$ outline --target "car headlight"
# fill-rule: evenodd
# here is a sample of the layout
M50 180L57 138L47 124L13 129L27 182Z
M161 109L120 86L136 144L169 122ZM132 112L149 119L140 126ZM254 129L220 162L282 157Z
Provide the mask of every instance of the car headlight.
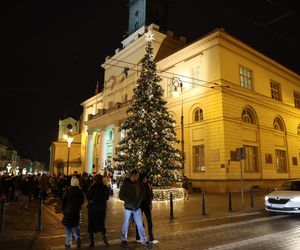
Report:
M300 202L300 197L294 197L290 199L291 201L296 202Z
M265 201L266 201L270 198L268 196L265 196Z

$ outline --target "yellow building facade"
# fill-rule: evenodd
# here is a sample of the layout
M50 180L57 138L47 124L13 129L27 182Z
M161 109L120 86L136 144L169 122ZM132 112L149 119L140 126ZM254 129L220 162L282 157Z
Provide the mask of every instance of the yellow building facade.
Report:
M147 28L153 31L155 39L153 42L154 54L169 110L176 120L176 130L179 141L181 137L181 113L183 109L185 166L184 173L192 182L194 187L200 187L204 190L220 192L239 190L242 177L247 189L256 184L263 189L271 187L286 179L300 178L300 76L245 44L221 29L212 32L187 46L184 37L175 38L172 32L160 33L158 25L151 25ZM114 157L116 147L122 135L119 128L131 103L134 88L139 75L141 61L145 53L145 25L122 42L123 48L117 49L112 57L108 57L102 65L105 71L103 91L82 103L84 122L81 135L81 159L85 172L100 171L114 162L110 160ZM176 77L183 83L183 93L178 97L174 97L172 81ZM247 157L241 161L237 161L236 148L244 148Z
M81 173L83 169L81 159L81 142L80 123L74 119L70 117L62 120L59 120L58 139L52 142L50 148L49 173L52 175L56 175L60 173L63 174L71 174L75 171ZM72 138L72 142L69 150L67 141L64 136L68 134Z

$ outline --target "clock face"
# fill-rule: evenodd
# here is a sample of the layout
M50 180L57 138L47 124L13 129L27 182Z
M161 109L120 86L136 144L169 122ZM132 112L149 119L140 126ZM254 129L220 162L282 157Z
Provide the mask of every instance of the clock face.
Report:
M68 130L70 130L74 127L70 124L68 124L67 127Z

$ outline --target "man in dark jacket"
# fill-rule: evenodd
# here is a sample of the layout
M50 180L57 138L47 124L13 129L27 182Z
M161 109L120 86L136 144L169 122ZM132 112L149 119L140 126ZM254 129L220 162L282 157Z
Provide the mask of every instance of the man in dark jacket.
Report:
M140 207L141 202L143 197L142 187L138 181L139 177L139 170L132 170L130 173L130 177L125 179L121 187L119 194L119 198L124 201L124 222L122 228L122 234L121 238L123 247L128 247L127 238L127 234L130 222L132 216L138 229L138 231L142 244L146 246L151 244L147 239L145 233L142 220L142 213Z

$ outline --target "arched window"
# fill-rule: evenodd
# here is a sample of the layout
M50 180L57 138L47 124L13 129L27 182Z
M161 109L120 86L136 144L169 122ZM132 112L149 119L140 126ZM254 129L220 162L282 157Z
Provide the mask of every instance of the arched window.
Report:
M297 128L297 134L300 135L300 123Z
M275 117L273 124L274 129L280 131L284 132L285 130L284 123L282 119L278 117Z
M242 122L252 124L257 124L256 118L254 112L249 108L245 108L242 112Z
M203 121L203 110L200 108L196 108L193 113L193 122L196 122Z

